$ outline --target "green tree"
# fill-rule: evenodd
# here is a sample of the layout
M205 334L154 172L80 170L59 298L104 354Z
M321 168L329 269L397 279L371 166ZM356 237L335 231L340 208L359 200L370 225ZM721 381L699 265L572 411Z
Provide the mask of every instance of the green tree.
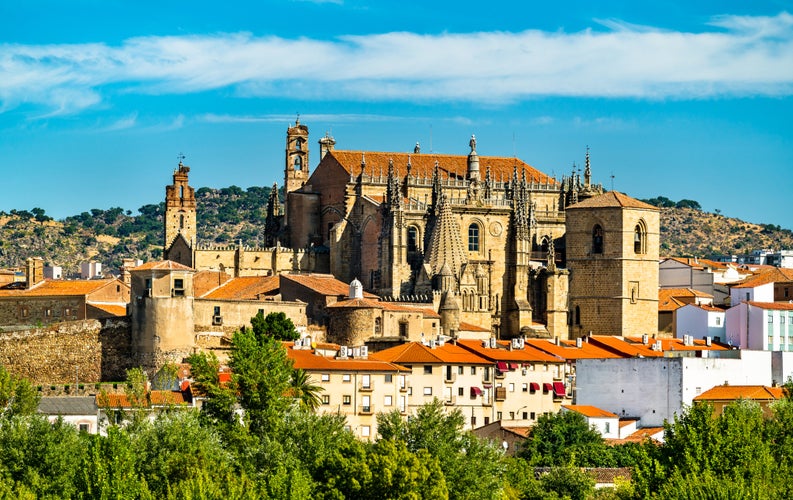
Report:
M311 383L310 375L302 369L293 369L291 377L291 383L288 394L299 402L300 407L314 412L321 404L319 393L324 390L322 387Z
M223 427L234 426L238 421L234 410L237 400L233 384L224 386L220 381L220 363L214 352L199 352L191 355L186 361L190 364L194 391L206 398L202 406L202 411L214 425L219 425Z
M442 499L449 498L446 482L437 458L433 457L424 449L411 453L403 441L381 440L370 447L370 451L367 455L367 463L371 474L369 483L364 485L360 498L405 499Z
M269 335L256 335L252 329L246 328L234 333L232 340L232 349L229 363L232 370L232 379L237 390L240 404L245 410L245 419L252 433L258 435L276 429L282 421L282 416L290 405L290 400L287 395L291 380L292 364L282 344Z
M540 477L540 482L544 490L554 492L561 498L575 500L584 500L589 498L593 495L595 487L595 479L577 467L565 466L567 467L552 467L549 472Z
M16 415L31 415L36 413L40 397L34 389L27 379L16 377L6 370L4 366L0 365L0 417L10 418Z
M251 318L251 323L253 330L257 337L269 336L277 340L286 341L296 340L300 337L291 319L286 316L284 312L271 312L265 318L263 314L260 310L255 317Z
M541 415L521 449L520 456L526 459L531 465L540 466L612 466L614 462L611 452L598 432L589 426L584 416L576 412L568 411L562 411L557 414Z

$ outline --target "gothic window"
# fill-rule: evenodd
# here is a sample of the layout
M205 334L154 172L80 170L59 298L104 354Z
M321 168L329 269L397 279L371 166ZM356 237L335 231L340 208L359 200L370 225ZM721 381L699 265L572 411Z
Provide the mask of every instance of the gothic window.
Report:
M468 250L471 252L479 252L480 248L480 229L478 224L472 223L468 229Z
M294 163L294 169L297 170L302 170L302 160L300 156L295 156Z
M179 196L180 198L184 198L184 186L180 186L180 192Z
M645 225L643 221L639 221L639 223L635 226L634 235L634 252L637 254L642 254L646 253L646 229Z
M179 227L180 229L184 229L184 215L182 214L180 214L179 219Z
M407 232L407 252L414 252L418 251L418 244L419 232L417 226L409 226Z
M592 238L592 252L595 254L603 254L603 228L599 225L595 225L593 229Z

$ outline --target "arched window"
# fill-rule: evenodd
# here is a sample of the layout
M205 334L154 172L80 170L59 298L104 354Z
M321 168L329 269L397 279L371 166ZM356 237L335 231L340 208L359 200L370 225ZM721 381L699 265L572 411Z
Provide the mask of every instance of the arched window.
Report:
M581 316L580 307L578 306L576 306L575 311L575 324L580 326L581 324Z
M180 229L184 229L184 215L180 214L179 219L179 227Z
M295 142L295 149L298 150L302 150L302 139L298 138L297 138Z
M595 225L593 229L592 236L592 252L595 254L602 254L604 245L603 240L603 228L599 225Z
M635 226L634 235L634 252L637 254L642 254L646 253L646 228L643 221L639 221L639 223Z
M418 245L419 231L416 226L409 226L407 232L407 252L414 252L418 251Z
M297 170L302 170L302 160L300 156L295 156L294 163L294 169Z
M480 252L480 229L478 224L472 223L468 229L468 250L471 252Z

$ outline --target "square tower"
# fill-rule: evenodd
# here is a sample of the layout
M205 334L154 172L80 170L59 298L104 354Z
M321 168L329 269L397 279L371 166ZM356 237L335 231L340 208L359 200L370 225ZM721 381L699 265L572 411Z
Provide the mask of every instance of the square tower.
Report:
M566 216L566 249L567 265L570 272L570 286L569 290L571 337L580 337L589 333L605 335L631 335L657 332L658 316L659 232L659 209L614 190L567 207Z

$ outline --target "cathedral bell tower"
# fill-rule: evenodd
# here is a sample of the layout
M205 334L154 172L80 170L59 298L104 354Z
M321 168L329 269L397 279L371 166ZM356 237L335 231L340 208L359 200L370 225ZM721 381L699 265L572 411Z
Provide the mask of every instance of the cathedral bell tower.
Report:
M166 192L164 222L164 238L165 258L179 262L189 267L193 266L192 255L196 240L196 202L194 190L188 183L188 176L190 168L182 163L182 156L173 174L173 184L166 186Z
M308 126L299 123L299 116L294 125L288 128L286 140L286 148L284 178L284 184L286 193L294 191L302 187L308 179L309 175L309 157Z

